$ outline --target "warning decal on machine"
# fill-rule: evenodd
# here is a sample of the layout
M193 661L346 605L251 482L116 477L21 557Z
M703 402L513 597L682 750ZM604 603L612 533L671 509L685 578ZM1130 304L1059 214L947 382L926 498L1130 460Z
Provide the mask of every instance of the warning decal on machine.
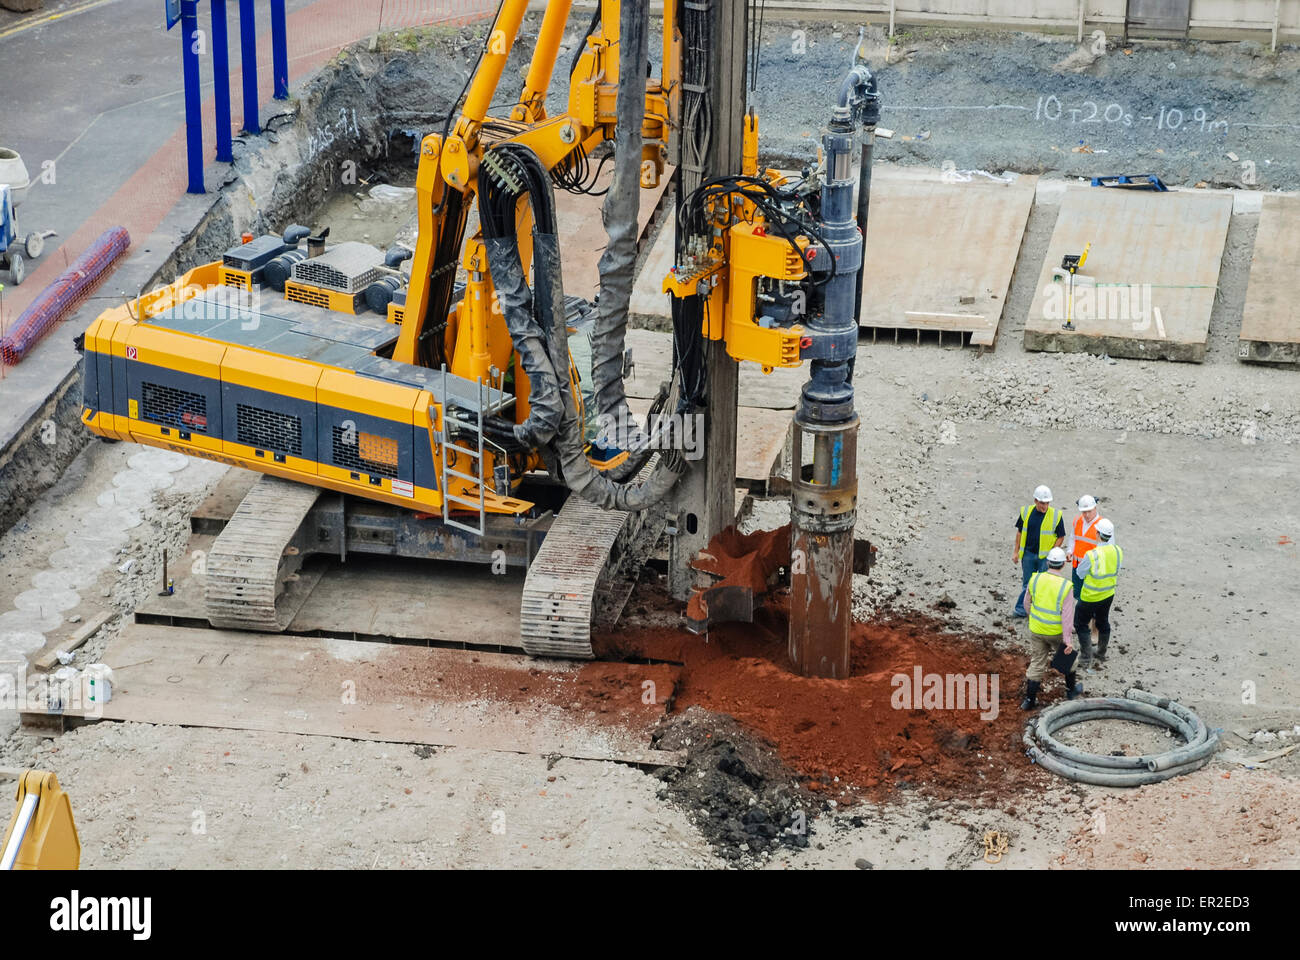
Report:
M414 491L412 482L394 479L391 483L392 493L408 497L414 497Z

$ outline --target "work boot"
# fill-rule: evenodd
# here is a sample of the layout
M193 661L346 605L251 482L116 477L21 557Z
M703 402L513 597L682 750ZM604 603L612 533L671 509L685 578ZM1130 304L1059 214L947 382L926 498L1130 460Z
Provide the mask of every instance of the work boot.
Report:
M1100 636L1096 645L1095 658L1098 663L1104 662L1106 658L1106 652L1109 640L1109 632L1107 634Z
M1077 698L1083 694L1083 687L1082 683L1077 681L1077 676L1075 672L1070 672L1065 675L1067 700L1072 700Z
M1025 696L1020 705L1021 711L1027 711L1035 709L1037 705L1036 701L1036 697L1041 685L1039 681L1027 680L1025 691Z

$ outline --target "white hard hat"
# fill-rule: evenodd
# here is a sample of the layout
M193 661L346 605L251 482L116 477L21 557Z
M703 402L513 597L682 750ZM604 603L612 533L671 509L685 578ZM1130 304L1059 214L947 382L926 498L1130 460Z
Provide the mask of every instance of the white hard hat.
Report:
M1058 567L1063 566L1066 561L1066 553L1061 547L1054 547L1047 553L1047 559L1049 566Z
M1083 511L1096 509L1097 504L1095 499L1093 496L1085 494L1078 499L1078 508Z
M1114 524L1108 519L1103 518L1097 522L1096 530L1101 539L1108 540L1112 538L1114 534Z
M1034 491L1034 499L1039 502L1052 502L1052 494L1049 487L1045 485L1039 485Z

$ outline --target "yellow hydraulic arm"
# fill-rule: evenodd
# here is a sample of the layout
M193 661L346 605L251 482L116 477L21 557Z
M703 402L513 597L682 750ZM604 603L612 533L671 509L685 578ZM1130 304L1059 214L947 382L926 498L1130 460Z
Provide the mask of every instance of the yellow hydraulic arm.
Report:
M419 227L402 327L392 358L406 363L420 363L420 339L429 316L432 277L483 260L473 238L465 251L449 251L444 239L462 235L470 202L478 191L477 181L485 147L485 127L495 123L487 144L511 141L529 145L549 170L566 162L578 149L589 150L613 136L616 120L614 104L619 78L619 0L601 0L601 27L590 36L571 78L568 112L547 118L544 105L572 1L548 2L519 102L512 108L509 121L489 121L487 114L528 6L527 0L505 0L489 35L483 56L469 88L459 117L445 139L433 133L422 140L416 185ZM664 23L664 69L660 78L648 80L644 131L642 186L656 186L666 163L668 134L675 117L680 38L670 8ZM525 207L518 225L521 256L528 262L530 217ZM476 380L480 369L459 370L451 363L451 371ZM452 193L463 194L464 202L448 202ZM487 301L491 298L490 277L485 276ZM480 366L486 353L476 350Z
M0 848L0 870L21 869L78 869L81 847L68 795L61 789L54 772L27 769L19 778L14 812Z

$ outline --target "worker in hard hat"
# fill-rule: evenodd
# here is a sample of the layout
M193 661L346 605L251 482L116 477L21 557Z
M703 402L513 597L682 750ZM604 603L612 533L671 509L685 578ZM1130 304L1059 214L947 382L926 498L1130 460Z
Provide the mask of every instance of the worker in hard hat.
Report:
M1082 694L1082 685L1077 680L1074 665L1077 660L1071 636L1074 602L1073 592L1065 568L1067 555L1060 546L1051 548L1046 558L1046 570L1031 573L1021 600L1029 609L1030 655L1026 675L1025 697L1021 704L1021 710L1031 710L1037 706L1036 698L1047 670L1060 649L1069 660L1069 666L1061 671L1065 675L1067 698L1072 700Z
M1021 565L1022 575L1021 589L1013 614L1022 618L1028 616L1023 602L1024 590L1032 574L1045 569L1048 551L1064 543L1066 531L1062 511L1051 506L1052 494L1048 486L1040 485L1034 490L1034 504L1021 509L1016 524L1017 531L1014 552L1015 560Z
M1075 633L1080 636L1090 635L1091 623L1095 620L1098 630L1098 641L1096 649L1096 661L1104 662L1111 633L1109 614L1123 560L1123 551L1114 541L1114 525L1109 519L1103 518L1096 522L1098 545L1084 555L1076 571L1082 581L1078 603L1075 607L1073 623Z
M1095 529L1100 517L1095 498L1086 494L1077 499L1079 514L1073 522L1072 533L1066 547L1072 564L1073 595L1077 605L1083 580L1082 576L1078 573L1078 566L1085 555L1097 545L1097 539ZM1076 632L1081 653L1079 665L1081 669L1088 669L1093 658L1093 650L1091 630L1080 633Z
M1082 579L1076 571L1085 554L1096 546L1097 542L1095 528L1100 519L1097 503L1093 496L1086 494L1077 499L1079 514L1074 521L1072 535L1067 547L1073 567L1072 576L1075 600L1078 600Z

